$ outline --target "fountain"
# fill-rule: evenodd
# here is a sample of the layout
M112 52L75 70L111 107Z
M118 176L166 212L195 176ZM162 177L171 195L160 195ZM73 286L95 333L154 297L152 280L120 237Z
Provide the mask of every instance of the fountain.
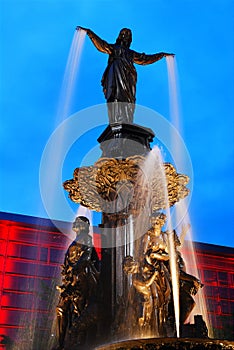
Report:
M212 341L208 338L207 327L201 315L197 315L188 332L184 324L195 304L193 297L204 286L196 277L186 272L184 261L179 249L180 241L177 232L173 229L170 216L170 208L190 194L187 185L189 181L188 176L178 173L172 164L164 163L158 148L151 149L150 144L155 136L153 131L147 127L138 125L133 122L135 107L135 96L137 75L133 64L151 64L165 57L173 57L173 54L159 53L148 55L131 50L132 32L126 28L121 30L115 44L109 44L89 29L77 27L78 31L86 32L94 45L98 50L109 55L108 64L102 79L103 90L107 103L109 124L98 139L103 155L92 165L75 169L73 178L64 182L64 188L69 194L71 200L91 210L102 212L102 221L100 225L102 241L102 258L99 262L89 234L89 220L83 216L78 216L72 226L77 235L76 239L69 247L62 267L63 283L59 286L60 298L57 309L59 332L59 345L56 349L179 349L190 349L191 345L197 349L214 349L229 348L224 343ZM184 232L189 228L183 227Z

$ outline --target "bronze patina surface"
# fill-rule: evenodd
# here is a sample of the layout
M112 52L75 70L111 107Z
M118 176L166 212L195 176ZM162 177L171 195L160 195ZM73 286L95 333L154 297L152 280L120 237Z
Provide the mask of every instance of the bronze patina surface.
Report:
M80 204L92 210L98 211L111 212L111 206L113 202L123 190L129 192L131 199L128 210L130 212L138 212L145 204L146 193L151 190L152 198L152 210L166 209L167 205L172 206L181 199L185 198L189 194L189 190L186 186L190 180L187 175L177 173L173 165L169 163L164 163L164 169L167 186L168 196L168 203L165 197L165 191L162 176L162 170L156 169L153 177L150 179L143 169L143 165L145 158L141 156L133 156L125 159L105 158L101 158L92 166L83 167L75 169L73 179L65 181L63 185L65 190L69 191L69 196L72 201Z

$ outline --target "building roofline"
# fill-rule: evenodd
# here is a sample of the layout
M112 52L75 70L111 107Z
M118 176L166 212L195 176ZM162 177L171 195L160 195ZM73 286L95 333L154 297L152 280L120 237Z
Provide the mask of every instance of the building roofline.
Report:
M58 227L62 228L65 232L69 232L71 229L71 222L64 221L58 220L52 220L48 218L44 218L33 216L23 214L19 214L6 212L0 212L0 220L4 220L9 221L23 223L28 226L36 225L39 228L49 228L50 230L59 231ZM198 242L194 242L195 250L199 250L206 251L210 253L215 251L215 254L219 253L223 253L233 255L234 253L234 248L232 247L217 245L208 243ZM99 226L95 226L95 232L98 233L100 232ZM186 239L185 242L186 245Z
M220 253L221 254L223 253L228 254L233 256L234 254L234 248L232 247L217 245L208 243L198 242L194 242L195 249L196 251L201 250L204 254L204 251L210 252L208 253L214 252L214 254Z
M23 214L19 214L6 212L1 212L0 210L0 220L3 220L13 222L22 223L29 227L37 225L36 226L39 228L44 229L48 228L49 230L57 232L59 231L63 233L66 232L69 234L71 231L72 222L57 220L52 220L52 219L33 216ZM100 233L100 231L99 227L95 226L95 233Z
M21 214L10 213L6 212L1 212L0 210L0 220L4 220L9 221L22 223L28 226L36 225L37 226L43 228L49 228L53 230L58 231L58 227L62 227L65 230L69 230L71 227L71 222L62 221L58 220L52 220L48 218L44 218L33 216Z

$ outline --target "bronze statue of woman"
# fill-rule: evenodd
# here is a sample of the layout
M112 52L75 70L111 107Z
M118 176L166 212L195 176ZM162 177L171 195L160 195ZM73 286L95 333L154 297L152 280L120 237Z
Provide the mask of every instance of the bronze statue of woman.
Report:
M130 49L130 47L132 40L132 33L130 29L122 28L114 44L108 43L95 34L92 30L78 26L76 29L80 29L85 31L97 49L102 52L109 54L108 65L104 72L101 82L104 94L108 104L108 111L110 124L117 122L120 123L133 123L133 115L135 107L136 95L136 89L137 75L134 63L142 65L152 64L166 56L173 55L168 53L160 52L162 53L151 54L139 53Z

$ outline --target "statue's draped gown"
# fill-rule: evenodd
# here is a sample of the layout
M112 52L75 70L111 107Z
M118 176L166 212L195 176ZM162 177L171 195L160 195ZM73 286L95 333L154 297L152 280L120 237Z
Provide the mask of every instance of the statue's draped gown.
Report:
M103 40L90 30L89 29L88 35L97 49L102 52L109 54L108 65L104 72L101 82L103 87L103 91L107 102L120 102L124 103L124 107L120 105L117 107L112 106L111 112L109 108L109 117L112 113L112 122L121 121L132 122L135 102L136 100L136 89L137 75L134 63L142 65L145 65L153 63L164 57L164 53L158 53L149 55L131 50L129 47L117 43L113 44L110 44ZM125 104L131 104L129 106Z

